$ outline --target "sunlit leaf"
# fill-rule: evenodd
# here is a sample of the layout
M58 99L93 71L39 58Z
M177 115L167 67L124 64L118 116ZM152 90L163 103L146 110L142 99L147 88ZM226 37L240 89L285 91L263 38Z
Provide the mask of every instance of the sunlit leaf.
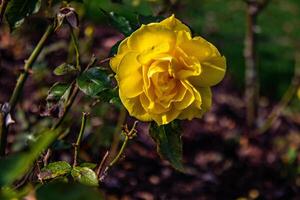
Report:
M71 174L74 179L79 182L86 185L93 186L98 186L98 179L96 173L91 169L87 167L76 167L72 169Z
M55 75L59 76L68 74L78 71L76 67L73 65L66 63L64 63L55 68L55 70L53 71Z
M49 89L47 99L49 101L59 101L65 94L70 92L69 89L70 89L70 85L65 83L60 83L58 82L56 83Z
M65 175L71 172L72 168L70 164L64 161L59 161L57 162L53 162L49 164L42 169L40 174L39 175L40 178L44 180L45 179L50 179L55 178L60 176Z
M91 169L95 169L97 165L98 164L87 162L83 163L82 164L81 162L80 167L87 167Z

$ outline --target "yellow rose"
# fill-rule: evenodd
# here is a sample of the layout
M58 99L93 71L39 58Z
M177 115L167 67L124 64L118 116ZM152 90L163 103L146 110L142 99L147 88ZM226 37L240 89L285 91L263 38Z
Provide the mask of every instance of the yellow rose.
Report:
M201 37L192 37L190 29L172 15L172 16L158 23L151 23L147 25L143 25L120 43L117 54L110 61L110 65L112 69L116 74L116 78L119 86L119 97L131 116L133 116L142 121L156 121L158 125L166 124L175 119L185 119L200 118L211 106L212 96L210 87L218 83L223 79L226 68L226 60L224 56L221 56L216 47Z

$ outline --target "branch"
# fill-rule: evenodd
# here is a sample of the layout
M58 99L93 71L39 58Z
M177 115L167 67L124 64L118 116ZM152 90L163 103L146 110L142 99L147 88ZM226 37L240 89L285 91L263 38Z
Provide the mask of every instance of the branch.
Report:
M44 34L31 54L29 58L25 62L24 69L18 78L17 83L10 98L9 104L10 108L10 111L13 112L15 108L20 96L21 96L25 83L29 75L29 73L32 68L32 67L43 48L47 40L54 31L55 29L55 23L52 23L52 24L48 26ZM5 124L7 123L1 123L0 135L1 139L0 150L0 157L5 155L5 151L7 143L8 128L10 128ZM3 119L0 121L5 121L5 117L4 116L0 116ZM1 9L2 10L4 5L3 5Z
M259 85L257 67L257 60L256 56L257 44L256 30L257 26L257 17L260 12L267 6L270 0L259 1L257 0L244 0L247 4L247 27L245 39L245 43L244 52L246 72L245 73L245 86L246 84L245 92L246 110L247 126L252 129L255 125L255 123L257 116L258 107L259 93Z

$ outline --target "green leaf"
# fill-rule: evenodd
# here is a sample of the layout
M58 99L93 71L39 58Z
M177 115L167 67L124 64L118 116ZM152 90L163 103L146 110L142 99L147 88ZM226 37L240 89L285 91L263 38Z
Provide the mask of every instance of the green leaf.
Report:
M71 172L71 174L74 179L75 180L83 184L91 186L98 186L98 179L96 173L91 169L87 167L74 167Z
M82 91L86 94L93 97L97 96L97 94L109 88L110 86L110 81L109 77L104 70L99 67L94 67L82 73L76 80L77 84L81 91Z
M47 101L58 101L62 99L62 100L66 100L68 98L70 91L71 88L69 84L61 83L57 82L50 88L48 92Z
M91 169L95 169L97 165L98 164L87 162L83 163L82 164L81 162L80 167L86 167Z
M50 179L65 175L71 172L72 168L70 164L64 161L57 161L59 162L55 162L51 163L42 169L40 174L39 175L40 178L44 180L46 179Z
M16 28L21 25L24 20L24 18L32 14L33 13L38 12L41 3L40 0L10 0L7 7L6 13L5 15L11 29L12 30Z
M140 27L143 24L147 24L155 22L159 22L163 20L164 18L162 16L158 16L144 15L138 14L137 17L139 25Z
M122 41L123 40L119 41L115 44L114 44L110 50L109 55L111 57L115 55L116 53L117 55L118 48L120 44Z
M47 130L40 133L38 138L30 147L28 151L9 156L6 157L0 160L0 187L3 186L9 185L20 178L33 166L34 162L46 148L48 148L58 136L60 132L60 130L55 129L57 130Z
M69 74L74 72L78 72L77 68L73 65L65 63L62 64L55 68L55 70L53 71L55 75L59 76Z
M168 160L172 166L176 169L180 171L184 171L184 169L182 163L182 144L179 125L175 122L171 122L170 124L159 126L155 123L153 122L151 125L150 130L150 134L156 143L157 147L157 151L160 155L162 157Z
M41 186L41 187L37 189L36 194L37 200L102 200L104 199L103 194L100 193L96 188L92 188L78 183L74 183L56 182L56 181Z
M118 89L116 88L112 89L108 89L104 90L97 95L100 101L112 104L119 108L121 108L122 104L118 94Z
M102 9L101 10L107 18L108 18L111 25L126 36L129 36L134 30L131 25L129 20L127 19L123 16L117 14L113 12L108 12Z

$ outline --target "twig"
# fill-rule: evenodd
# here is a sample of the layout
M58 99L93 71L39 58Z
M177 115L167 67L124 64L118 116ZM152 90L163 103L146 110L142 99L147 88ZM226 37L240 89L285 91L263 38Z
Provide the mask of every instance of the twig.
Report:
M98 178L101 173L102 175L104 165L107 161L108 155L109 155L109 151L106 151L106 152L101 161L98 168L97 169L96 173L97 175Z
M247 4L247 27L245 39L245 44L244 53L246 70L245 81L246 86L245 91L246 108L246 112L247 123L248 127L253 128L255 125L255 121L257 117L258 102L259 96L259 88L257 68L256 57L256 52L257 40L256 36L257 22L257 17L262 10L267 6L270 1L268 0L264 0L262 3L257 0L244 0Z
M136 128L138 121L135 121L131 130L128 130L127 126L125 126L125 130L121 132L124 134L125 138L121 147L117 154L109 163L105 168L103 172L101 173L100 174L100 181L103 181L105 177L106 176L109 169L118 162L125 149L126 145L127 146L129 139L131 139L136 136L137 131Z
M279 105L275 106L271 113L269 115L267 119L258 131L259 134L262 134L266 132L278 118L280 115L282 111L290 102L296 93L300 85L300 54L295 56L295 70L294 75L292 79L291 83L289 87L278 104Z
M44 167L48 165L48 161L51 155L51 150L52 149L48 148L46 153L43 159L43 165Z
M82 139L86 124L87 117L87 113L83 112L82 115L81 126L79 134L77 138L77 140L75 144L74 145L74 154L73 167L77 166L77 164L78 152L80 147L80 143Z

